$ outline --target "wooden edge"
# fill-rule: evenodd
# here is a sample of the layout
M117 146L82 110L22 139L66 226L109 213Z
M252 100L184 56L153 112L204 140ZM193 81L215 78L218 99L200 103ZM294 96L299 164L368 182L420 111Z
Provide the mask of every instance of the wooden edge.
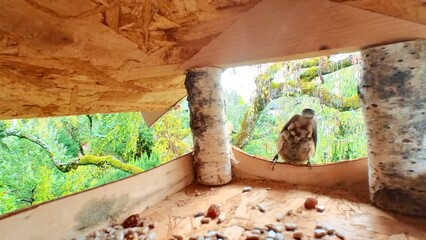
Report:
M273 172L271 168L273 166L271 161L250 155L237 148L233 147L233 152L236 158L239 162L234 169L234 173L236 177L254 179L260 179L286 182L292 184L316 186L320 187L341 186L348 186L356 184L363 184L368 185L368 162L367 158L362 158L354 160L327 164L307 166L299 166L283 163L277 163Z
M160 118L166 113L170 110L170 108L159 111L151 111L141 112L141 113L146 125L149 127L150 127Z
M421 24L400 19L326 0L307 0L303 1L293 0L263 0L246 13L186 62L179 66L180 71L195 67L206 66L227 67L289 60L355 51L377 44L391 43L410 40L426 38L426 26Z
M185 100L186 95L168 108L164 110L158 111L153 111L141 112L143 119L144 117L145 124L149 127L150 127L163 116L170 110L175 106L180 103L184 98Z
M166 197L184 188L194 181L193 158L191 152L168 163L142 173L95 188L20 210L0 217L0 230L2 239L70 239L74 237L83 236L97 228L106 226L114 222L120 222L129 215L143 210L157 203Z

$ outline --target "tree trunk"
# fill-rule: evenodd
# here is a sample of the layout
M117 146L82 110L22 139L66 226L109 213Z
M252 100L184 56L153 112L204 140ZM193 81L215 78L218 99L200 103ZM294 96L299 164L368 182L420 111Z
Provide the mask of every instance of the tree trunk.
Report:
M188 94L187 98L190 111L190 126L193 134L195 167L198 182L207 185L222 185L232 181L231 158L231 150L228 137L226 131L226 120L224 108L224 103L222 87L220 81L222 70L218 68L208 68L198 68L189 70L186 76L185 84Z
M426 40L417 40L372 48L362 51L364 70L362 74L362 80L359 87L359 92L363 105L363 112L365 120L368 142L370 196L374 204L385 209L413 215L426 216L426 83Z

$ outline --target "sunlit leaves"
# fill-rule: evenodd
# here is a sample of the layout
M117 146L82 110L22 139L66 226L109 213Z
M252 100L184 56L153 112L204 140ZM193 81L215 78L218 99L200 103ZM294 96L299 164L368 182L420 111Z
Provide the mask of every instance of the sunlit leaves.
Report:
M173 110L165 114L159 121L154 124L155 136L155 142L154 146L153 151L159 154L163 162L166 162L170 160L180 156L192 150L192 144L191 131L189 127L183 126L182 120L180 117L180 113L188 119L186 119L189 123L189 114L182 109L178 110Z

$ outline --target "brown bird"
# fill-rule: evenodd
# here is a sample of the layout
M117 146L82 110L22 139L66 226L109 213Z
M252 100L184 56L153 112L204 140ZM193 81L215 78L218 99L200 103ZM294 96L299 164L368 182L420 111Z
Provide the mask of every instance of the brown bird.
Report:
M293 164L310 164L310 159L315 153L317 138L316 122L314 118L315 114L314 110L306 108L302 111L302 115L298 114L294 115L284 126L280 133L277 144L277 150L278 152L273 159L272 171L278 159L278 155L286 162Z

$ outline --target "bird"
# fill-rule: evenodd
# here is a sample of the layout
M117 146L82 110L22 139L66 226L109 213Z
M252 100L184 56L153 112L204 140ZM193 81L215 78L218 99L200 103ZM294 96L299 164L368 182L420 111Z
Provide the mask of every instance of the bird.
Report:
M272 169L273 171L279 155L285 162L292 164L310 164L310 159L314 156L317 142L317 130L315 116L315 111L306 107L301 114L294 115L283 127L279 135L277 143L277 152L272 161L273 162Z

